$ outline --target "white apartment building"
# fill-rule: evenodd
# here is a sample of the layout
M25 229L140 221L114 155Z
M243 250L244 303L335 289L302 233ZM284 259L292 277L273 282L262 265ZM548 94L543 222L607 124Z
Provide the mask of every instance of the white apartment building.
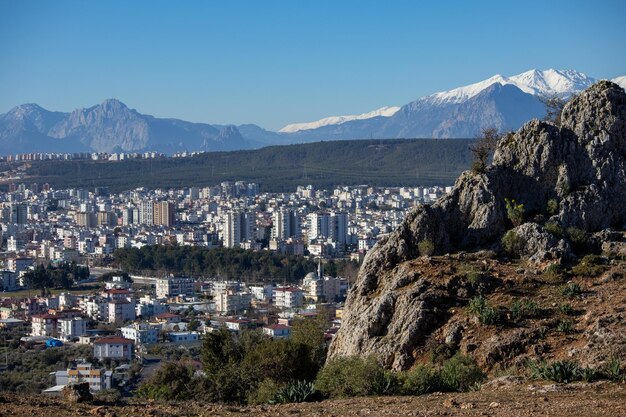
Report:
M211 284L211 295L215 296L228 291L234 291L236 292L241 290L241 282L237 281L212 281Z
M158 339L159 327L145 323L134 323L130 325L123 327L120 329L123 337L134 341L136 345L144 345L157 343Z
M199 332L169 332L168 335L168 339L173 343L185 343L198 342L200 337Z
M135 320L136 316L135 307L135 299L124 299L122 300L110 300L108 303L108 322L110 323L123 322L133 320Z
M304 291L298 288L292 287L278 287L273 290L273 297L274 305L278 307L287 308L294 308L301 307L304 302Z
M86 333L87 325L87 321L82 317L74 317L72 318L64 318L58 320L58 334L61 339L65 341L71 341Z
M294 210L281 208L275 212L272 217L272 226L271 237L274 239L287 239L291 237L300 237L300 224L298 216Z
M43 336L56 337L58 333L58 324L59 316L54 315L50 314L40 314L31 316L31 325L32 323L31 332L31 336Z
M252 296L250 292L228 290L215 295L214 296L215 308L217 312L227 314L238 314L250 309L252 298Z
M106 336L98 339L94 341L94 356L98 359L114 359L131 360L133 356L133 346L134 342L132 340L116 336Z
M195 291L194 284L195 286L195 279L187 277L175 277L171 276L166 278L160 278L156 280L156 294L157 298L166 298L181 295L193 295Z
M136 305L136 316L144 318L148 318L159 315L168 311L168 306L162 303L157 299L153 298L148 295L141 297Z
M273 293L273 284L252 284L247 286L247 287L255 301L264 302L271 302Z

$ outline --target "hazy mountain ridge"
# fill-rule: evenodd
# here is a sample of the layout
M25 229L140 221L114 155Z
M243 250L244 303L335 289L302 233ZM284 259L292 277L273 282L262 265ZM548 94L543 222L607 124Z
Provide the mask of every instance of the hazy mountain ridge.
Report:
M556 95L567 97L579 93L597 80L575 71L532 70L510 77L497 75L476 83L429 95L399 107L383 107L368 113L345 116L332 116L312 122L289 124L276 133L253 124L231 125L215 125L144 115L115 99L109 99L98 105L66 113L49 111L35 104L20 105L0 116L0 154L35 152L75 152L79 151L126 152L153 150L169 153L180 151L222 151L252 149L270 145L280 145L331 140L419 138L462 138L475 137L484 127L495 127L503 131L517 130L527 120L544 117L545 113L542 97ZM626 76L612 79L623 88L626 87Z
M52 112L33 104L17 106L6 114L0 115L0 152L5 153L34 152L55 152L62 151L135 152L149 149L168 153L183 150L197 150L216 151L254 148L260 146L245 139L234 126L221 126L217 128L208 124L188 122L176 119L164 119L142 114L115 99L109 99L96 106L75 110L70 113Z

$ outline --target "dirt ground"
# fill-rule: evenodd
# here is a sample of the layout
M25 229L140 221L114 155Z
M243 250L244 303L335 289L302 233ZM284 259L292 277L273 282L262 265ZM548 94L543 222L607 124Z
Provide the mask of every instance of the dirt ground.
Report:
M476 392L441 394L436 393L417 397L373 397L330 400L313 403L240 407L229 405L213 404L194 401L173 403L157 402L133 402L121 404L68 404L61 399L41 396L22 396L14 394L0 394L0 416L48 416L52 417L75 416L181 416L508 416L602 416L609 417L626 416L626 385L601 381L590 384L573 384L567 385L541 384L530 382Z

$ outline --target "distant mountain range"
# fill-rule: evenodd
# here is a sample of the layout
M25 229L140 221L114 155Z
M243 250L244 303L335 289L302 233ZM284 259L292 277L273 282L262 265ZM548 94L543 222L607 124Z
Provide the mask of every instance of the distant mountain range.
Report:
M509 77L498 75L474 84L426 96L400 107L387 106L361 115L334 116L311 122L289 124L277 132L268 131L256 125L246 124L238 126L195 123L174 119L164 119L142 114L115 99L109 99L98 105L68 113L49 111L35 104L23 104L0 116L0 154L35 152L130 152L152 150L168 153L185 150L223 151L258 148L269 145L278 145L326 140L408 138L470 138L476 136L483 127L496 127L502 130L516 130L527 120L544 117L545 110L540 98L556 94L565 97L581 92L597 80L575 71L550 70L533 70ZM626 89L626 75L612 80Z

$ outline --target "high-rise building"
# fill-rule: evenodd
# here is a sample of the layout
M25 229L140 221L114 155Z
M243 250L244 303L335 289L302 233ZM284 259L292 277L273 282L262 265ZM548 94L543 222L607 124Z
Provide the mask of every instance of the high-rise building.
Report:
M28 205L24 203L15 203L10 205L10 222L16 224L26 224L28 217Z
M294 210L281 208L273 214L272 238L277 239L287 239L291 237L300 237L300 223L296 213Z
M158 202L154 204L154 212L153 221L155 225L172 226L174 223L174 204L170 202Z
M124 208L122 211L122 224L126 226L129 225L133 224L133 209L129 208Z
M154 202L150 200L146 200L141 202L139 212L139 223L145 225L150 226L154 225Z
M330 217L330 222L329 233L332 240L341 244L346 244L348 235L348 217L346 213L332 213Z
M235 247L239 247L242 240L241 225L241 220L243 213L235 210L236 211L230 211L226 213L224 218L223 237L223 246L232 248Z
M323 212L319 212L315 213L311 213L307 215L307 226L308 240L312 241L316 239L327 239L330 235L329 225L330 223L330 217L329 213Z
M90 212L80 212L76 213L76 224L79 226L90 228L96 227L97 223L97 218L95 214Z
M226 247L239 247L241 243L247 240L253 240L254 236L253 235L255 222L254 213L252 212L246 212L239 210L233 210L228 212L224 215L223 232L223 245Z

